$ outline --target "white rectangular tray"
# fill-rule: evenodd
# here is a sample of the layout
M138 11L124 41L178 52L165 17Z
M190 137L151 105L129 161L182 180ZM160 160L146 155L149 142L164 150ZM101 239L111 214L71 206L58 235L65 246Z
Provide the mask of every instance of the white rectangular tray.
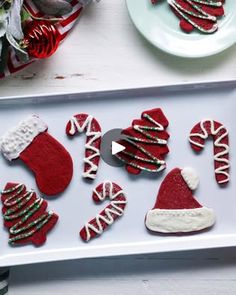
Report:
M48 207L59 215L60 219L53 231L48 234L47 242L39 248L29 245L15 248L8 245L8 233L3 226L3 221L0 216L0 267L14 265L79 258L134 254L231 246L236 246L236 181L235 183L236 159L234 151L236 151L236 81L228 82L130 90L120 91L51 96L4 99L0 100L0 134L17 123L31 113L36 113L48 124L50 133L62 143L72 155L74 163L74 175L70 186L60 197L48 201ZM85 139L82 135L72 141L68 139L65 133L65 127L68 120L72 115L83 112L91 114L97 118L101 125L104 133L113 128L124 128L129 127L133 119L138 118L142 111L161 106L170 123L168 130L171 136L169 143L170 152L167 158L167 168L164 174L155 175L143 173L139 176L131 176L122 168L114 168L101 161L97 177L93 183L89 184L82 179L81 175L83 166L84 144ZM214 228L207 232L185 236L161 236L149 234L144 225L144 218L146 213L154 204L160 184L165 174L173 168L191 166L197 170L200 176L200 186L195 194L199 202L214 209L217 217L217 222ZM191 149L188 142L188 134L194 124L204 118L212 118L222 122L228 127L230 135L231 159L232 166L231 173L232 180L228 188L220 189L216 183L214 177L212 146L210 140L201 156L196 156ZM120 219L100 237L85 244L79 237L79 232L84 223L93 217L107 204L95 205L91 199L92 189L98 184L108 179L115 182L122 186L128 199L128 203L124 216ZM36 189L34 178L28 169L18 163L8 163L4 158L0 156L0 187L3 188L8 181L25 183L27 187Z

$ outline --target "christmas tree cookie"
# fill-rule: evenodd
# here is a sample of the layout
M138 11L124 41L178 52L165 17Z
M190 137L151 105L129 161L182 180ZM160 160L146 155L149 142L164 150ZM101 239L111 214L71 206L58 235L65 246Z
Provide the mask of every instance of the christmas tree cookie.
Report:
M5 227L9 229L9 244L12 245L26 244L31 243L36 246L40 246L45 243L48 232L53 229L58 220L58 216L51 211L46 211L47 207L47 202L41 198L37 196L34 191L27 191L25 185L20 183L7 183L7 184L2 192L1 199L3 205L2 214L3 212L4 223Z
M122 131L122 134L125 135L125 139L120 140L119 143L125 147L125 150L115 155L119 160L123 161L126 165L126 169L129 173L134 174L138 174L142 171L154 172L158 172L166 168L166 163L164 159L166 155L169 151L167 144L169 136L165 129L168 127L168 121L161 109L157 108L152 110L144 111L141 115L141 119L137 119L132 121L132 126Z

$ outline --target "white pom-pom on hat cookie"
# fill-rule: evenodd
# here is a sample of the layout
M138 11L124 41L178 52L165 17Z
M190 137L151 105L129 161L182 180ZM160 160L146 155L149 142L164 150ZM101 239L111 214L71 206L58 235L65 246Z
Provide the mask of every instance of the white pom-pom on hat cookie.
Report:
M188 186L191 190L195 190L198 187L199 183L199 177L197 173L193 168L190 167L186 167L181 170L181 174L184 180L187 184Z

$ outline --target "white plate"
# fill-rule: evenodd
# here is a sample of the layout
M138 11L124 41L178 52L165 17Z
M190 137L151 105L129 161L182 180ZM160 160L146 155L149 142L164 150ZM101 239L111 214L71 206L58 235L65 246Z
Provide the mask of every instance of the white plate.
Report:
M179 29L179 20L171 10L166 0L162 1L155 6L152 5L150 0L126 0L129 13L135 25L142 35L154 45L164 51L177 56L192 58L208 56L218 53L233 45L236 41L236 0L226 0L225 6L225 17L223 17L218 21L219 27L218 31L212 34L203 34L196 31L189 34L187 34Z
M46 244L39 248L29 245L15 248L8 245L8 233L3 227L3 221L0 215L0 267L4 266L69 259L115 255L184 250L228 246L236 245L236 184L235 180L236 162L236 140L235 133L236 119L235 115L236 103L236 85L229 83L222 87L210 88L203 85L186 86L188 90L184 90L184 86L161 88L142 89L127 91L65 95L48 97L5 100L0 100L0 134L10 127L14 125L31 113L36 113L48 124L50 133L61 142L70 152L74 161L74 175L70 186L58 199L48 200L48 208L58 213L60 219L53 231L48 234ZM130 125L134 118L139 118L142 111L157 107L161 107L169 120L170 126L168 130L171 136L169 143L170 153L167 158L168 169L162 175L142 174L138 176L129 176L123 168L114 168L102 162L100 166L96 180L90 184L84 181L81 176L83 164L84 145L85 139L82 135L70 141L65 134L65 124L74 113L86 112L95 116L101 124L104 133L112 128L124 128ZM149 234L144 225L144 218L147 211L153 207L159 186L164 177L173 167L193 166L198 172L201 180L200 186L196 193L199 202L214 209L217 217L217 222L215 227L209 231L187 236L162 236ZM229 128L230 138L232 167L232 181L226 189L219 189L214 177L212 150L212 141L200 155L196 156L190 147L187 139L189 132L194 124L205 117L211 117L224 123ZM105 205L95 205L91 198L92 189L101 182L108 179L115 182L124 188L128 201L124 216L120 219L100 237L85 244L79 237L79 232L84 223L94 217ZM28 188L36 188L33 175L19 162L10 164L0 155L0 187L3 188L8 181L27 183Z

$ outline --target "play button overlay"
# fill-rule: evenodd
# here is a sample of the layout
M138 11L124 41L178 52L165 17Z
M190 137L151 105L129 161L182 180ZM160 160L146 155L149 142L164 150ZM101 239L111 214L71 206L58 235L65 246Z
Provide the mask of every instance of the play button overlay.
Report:
M112 155L115 155L120 152L126 149L125 148L123 145L122 145L114 141L112 141Z
M117 129L112 129L105 133L102 138L101 149L101 157L105 163L106 163L111 166L116 167L120 167L124 166L124 163L118 159L117 159L115 155L120 152L126 149L125 148L124 146L118 143L119 140L127 138L126 137L126 136L121 134L122 130L123 129L115 128Z

